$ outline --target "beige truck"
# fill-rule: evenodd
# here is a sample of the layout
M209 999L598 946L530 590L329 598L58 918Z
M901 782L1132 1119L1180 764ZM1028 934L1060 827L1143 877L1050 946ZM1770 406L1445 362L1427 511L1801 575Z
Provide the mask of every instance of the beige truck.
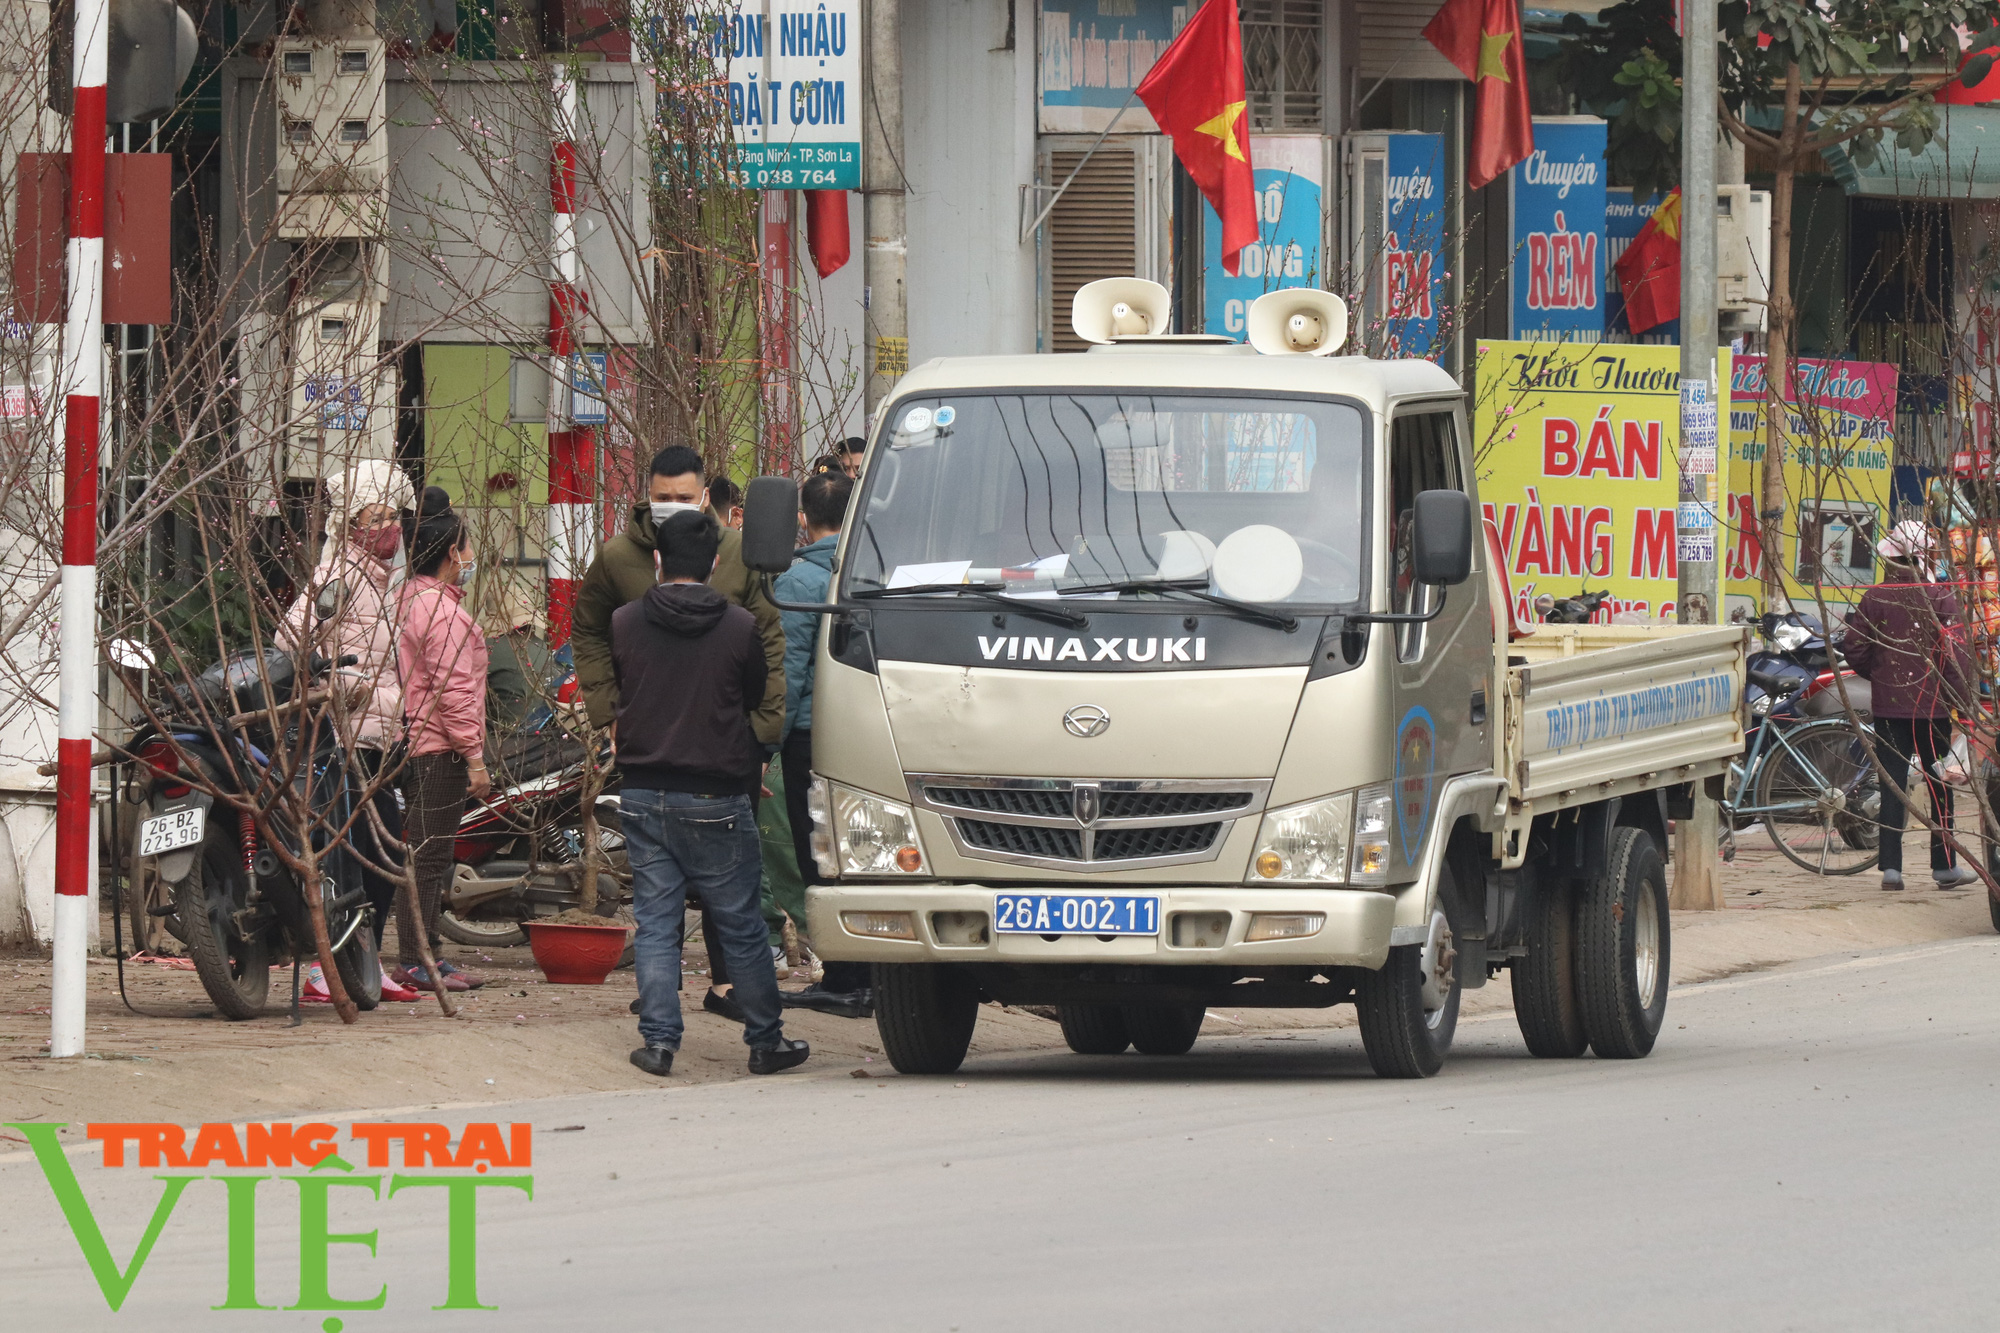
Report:
M819 614L813 736L812 841L823 883L808 890L809 934L822 957L874 963L876 1017L887 1057L902 1073L949 1073L963 1062L982 1000L1056 1006L1067 1043L1079 1053L1187 1053L1209 1007L1323 1007L1353 1002L1370 1065L1384 1077L1435 1074L1451 1044L1461 995L1508 969L1521 1031L1536 1056L1643 1057L1660 1033L1668 984L1667 830L1740 751L1745 630L1606 626L1509 628L1503 576L1483 536L1462 390L1435 364L1324 355L1345 340L1345 308L1323 292L1274 292L1251 311L1251 344L1162 335L1166 293L1151 283L1116 279L1083 289L1072 316L1088 353L934 360L909 372L880 413L826 603L792 608ZM797 497L788 479L751 484L743 548L751 566L775 574L791 558Z

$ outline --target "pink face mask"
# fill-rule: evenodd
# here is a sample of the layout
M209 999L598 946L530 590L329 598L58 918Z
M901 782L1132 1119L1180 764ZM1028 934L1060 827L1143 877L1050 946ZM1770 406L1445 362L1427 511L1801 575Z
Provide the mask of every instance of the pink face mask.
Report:
M355 533L353 539L360 549L386 564L393 559L400 545L401 533L398 524L390 523L377 528L363 530Z

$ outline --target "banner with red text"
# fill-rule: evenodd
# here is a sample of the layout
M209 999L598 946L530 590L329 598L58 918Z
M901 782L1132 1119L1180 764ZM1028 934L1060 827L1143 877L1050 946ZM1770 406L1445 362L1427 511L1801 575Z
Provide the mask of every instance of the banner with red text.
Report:
M1784 576L1796 602L1810 604L1818 587L1831 602L1848 603L1877 578L1875 546L1890 522L1898 368L1893 364L1799 358L1781 427L1785 467L1787 558ZM1759 354L1736 357L1730 378L1728 494L1722 517L1727 530L1724 575L1728 605L1748 608L1759 596L1763 557L1756 526L1766 444L1766 359Z
M1679 348L1655 345L1484 341L1478 344L1474 438L1481 512L1494 525L1505 553L1519 618L1531 621L1537 595L1565 596L1611 588L1600 619L1669 616L1677 594L1676 512L1679 439ZM1722 412L1728 411L1729 353L1721 351Z

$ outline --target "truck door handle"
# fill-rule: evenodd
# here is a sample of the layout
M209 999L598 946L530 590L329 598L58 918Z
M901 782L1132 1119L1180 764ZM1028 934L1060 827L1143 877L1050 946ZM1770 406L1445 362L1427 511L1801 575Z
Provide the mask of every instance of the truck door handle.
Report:
M1472 692L1470 706L1470 720L1473 725L1483 725L1487 719L1487 698L1485 689L1481 688Z

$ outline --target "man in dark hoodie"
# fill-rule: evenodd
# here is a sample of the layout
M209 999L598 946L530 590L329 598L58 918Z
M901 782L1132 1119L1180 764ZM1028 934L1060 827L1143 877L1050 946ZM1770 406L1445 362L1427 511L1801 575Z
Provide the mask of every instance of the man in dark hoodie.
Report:
M783 1037L778 993L759 906L760 844L752 800L760 785L764 757L750 724L764 698L768 666L755 617L704 582L714 572L720 541L720 528L706 512L674 512L655 528L656 587L612 613L609 638L617 693L616 759L621 781L621 819L634 879L635 947L643 1045L629 1057L645 1073L668 1075L683 1034L679 992L686 895L691 885L707 908L719 937L709 942L727 958L743 1020L751 1073L768 1074L798 1065L810 1055L807 1043Z

